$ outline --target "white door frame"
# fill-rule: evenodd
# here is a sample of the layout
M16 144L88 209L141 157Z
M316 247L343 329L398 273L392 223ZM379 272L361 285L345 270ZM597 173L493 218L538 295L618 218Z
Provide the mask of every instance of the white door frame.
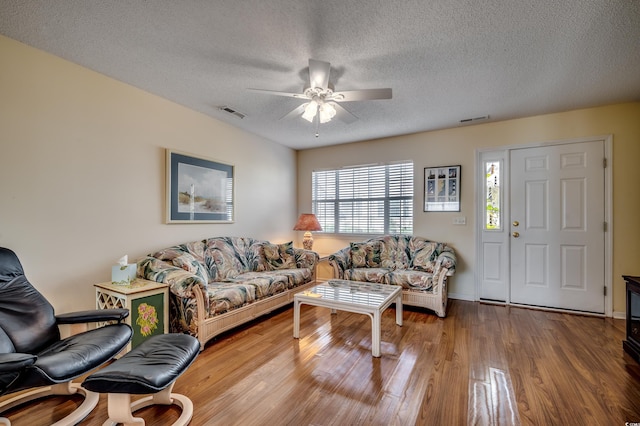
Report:
M484 261L484 247L483 234L485 202L484 197L484 190L485 180L480 177L484 175L483 158L490 157L502 158L503 164L502 179L503 184L502 195L502 227L505 236L503 241L506 249L502 252L508 269L505 279L509 279L510 271L510 250L509 225L510 221L509 196L510 187L508 177L510 151L516 149L540 147L597 141L603 141L607 166L605 170L605 221L607 225L605 233L605 242L604 277L606 293L604 297L605 311L605 316L611 317L613 313L612 272L612 240L613 234L612 211L612 163L612 135L605 135L573 139L486 148L477 149L475 155L476 159L475 174L476 187L474 204L476 220L475 238L476 242L476 258L475 293L474 300L481 301ZM504 299L506 304L510 304L510 286L506 285Z

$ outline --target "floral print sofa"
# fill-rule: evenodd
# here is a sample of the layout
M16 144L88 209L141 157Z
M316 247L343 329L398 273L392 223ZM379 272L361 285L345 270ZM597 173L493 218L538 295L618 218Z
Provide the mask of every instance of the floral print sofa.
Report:
M432 310L440 317L446 317L447 299L447 278L454 274L456 266L456 255L451 247L443 243L429 241L422 237L401 235L387 235L360 242L353 242L347 247L329 256L329 262L333 267L335 277L341 279L403 286L403 304L422 307Z
M170 294L170 332L187 333L197 337L203 349L206 342L215 336L238 325L292 302L294 293L313 287L315 267L319 259L318 254L312 251L294 248L291 242L284 244L272 244L268 242L244 237L216 237L182 244L161 250L140 259L137 263L137 275L153 281L169 284Z

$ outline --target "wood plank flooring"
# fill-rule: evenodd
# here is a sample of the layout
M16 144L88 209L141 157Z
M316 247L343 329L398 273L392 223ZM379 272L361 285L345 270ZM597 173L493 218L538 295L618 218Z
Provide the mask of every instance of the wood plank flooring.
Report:
M382 325L382 358L371 357L371 323L367 316L342 312L332 315L328 309L303 305L301 313L300 340L292 339L292 308L283 309L224 335L209 343L188 371L178 379L173 392L187 394L195 405L192 425L604 425L623 425L627 422L640 422L640 366L623 352L624 321L452 300L447 318L443 319L417 308L405 307L403 327L396 326L393 307L384 313ZM15 425L47 425L62 417L79 403L76 399L52 398L5 413ZM147 425L167 425L178 418L178 410L172 407L149 407L136 413L145 418ZM107 416L106 398L103 394L98 406L82 425L101 425Z

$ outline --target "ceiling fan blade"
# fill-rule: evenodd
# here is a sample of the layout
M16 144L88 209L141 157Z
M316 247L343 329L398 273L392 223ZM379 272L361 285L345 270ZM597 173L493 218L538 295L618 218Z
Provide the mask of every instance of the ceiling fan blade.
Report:
M362 101L368 100L387 99L392 99L392 88L381 88L379 89L367 89L347 91L334 92L332 99L339 102Z
M335 118L340 120L347 124L350 124L358 120L358 117L357 117L336 102L328 102L335 108L336 112Z
M303 103L279 119L283 120L301 116L303 114L308 103Z
M330 64L329 62L320 61L312 59L309 59L309 68L310 88L320 88L326 90L328 87L329 82Z
M290 97L302 99L307 99L309 98L305 95L301 93L293 93L277 91L267 90L261 89L249 88L246 90L262 93L286 97Z

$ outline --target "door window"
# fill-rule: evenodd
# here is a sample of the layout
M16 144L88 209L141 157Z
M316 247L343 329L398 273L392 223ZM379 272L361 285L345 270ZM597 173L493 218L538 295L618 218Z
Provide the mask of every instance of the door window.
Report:
M484 226L485 230L501 230L501 172L500 161L484 161L485 179L484 191L485 205Z

